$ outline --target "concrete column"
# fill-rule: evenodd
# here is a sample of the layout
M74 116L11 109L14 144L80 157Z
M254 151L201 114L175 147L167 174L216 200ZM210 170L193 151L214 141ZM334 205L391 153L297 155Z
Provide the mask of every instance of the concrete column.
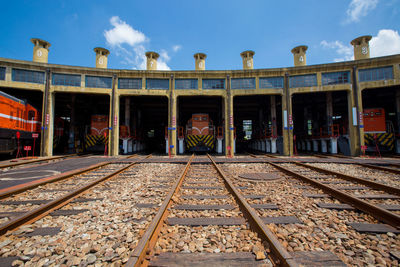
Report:
M293 125L290 125L290 121L289 120L292 115L292 103L291 99L292 99L289 88L289 77L288 73L285 73L285 77L284 84L285 87L284 94L282 97L282 107L283 135L283 145L284 155L288 156L292 156L293 154Z
M337 154L337 138L333 137L331 138L330 139L330 145L331 149L330 153L333 154Z
M271 153L277 153L277 149L276 140L278 139L274 138L271 138Z
M311 151L311 141L309 140L305 141L307 142L307 151Z
M10 82L12 81L12 67L6 67L5 80L5 81Z
M358 113L357 108L355 104L353 93L352 91L348 91L347 95L348 101L348 116L349 126L348 124L349 131L348 133L350 141L350 152L352 156L360 155L361 150L360 149L360 144L358 126Z
M51 74L50 70L46 70L46 78L45 91L43 95L42 129L41 132L41 150L40 155L42 156L49 157L53 155L53 133L54 123L55 97L55 93L51 91L50 85L51 83Z
M398 64L394 64L392 65L393 67L393 78L396 80L400 80L400 65Z
M233 120L234 116L233 105L233 98L231 94L230 85L230 78L228 74L226 81L227 85L227 95L225 99L225 140L227 140L225 143L225 152L226 156L234 156L234 124ZM228 148L229 146L230 150L228 152Z
M289 138L289 133L288 128L289 130L288 121L288 114L286 97L287 96L283 96L282 99L282 120L283 124L282 125L283 129L282 133L283 141L283 154L287 156L290 154L290 142L288 138Z
M313 140L313 150L314 152L318 152L318 140Z
M171 155L176 155L177 139L177 128L176 124L177 112L177 99L174 90L174 78L171 74L170 85L169 108L169 119L168 123L169 127L169 146L173 146L171 149Z
M110 125L111 131L109 131L109 148L108 146L110 156L117 156L119 153L119 115L118 117L119 111L119 107L120 97L117 91L117 75L114 74L113 76L112 91L110 99Z
M217 140L217 152L218 154L222 154L223 150L222 152L222 147L223 139L219 138Z
M323 153L327 153L328 151L327 140L323 139L321 139L321 152Z
M84 88L86 87L86 83L85 76L84 74L81 74L81 87Z
M400 154L400 139L397 139L396 142L396 153L399 154Z
M129 140L128 141L128 153L132 153L133 151L133 140L131 139Z
M357 74L358 72L356 67L354 67L352 71L353 73L352 95L354 99L354 105L355 109L354 111L352 107L352 113L355 111L355 122L357 122L357 126L358 130L356 132L354 136L349 136L355 138L354 141L355 145L354 150L354 155L352 150L352 156L361 155L361 146L364 146L365 142L364 141L364 130L363 115L362 94L361 89L358 82L358 76Z
M266 151L264 152L270 153L271 151L271 145L270 140L266 139L265 142L266 147Z
M179 154L183 154L184 152L184 139L182 138L177 139L179 140Z

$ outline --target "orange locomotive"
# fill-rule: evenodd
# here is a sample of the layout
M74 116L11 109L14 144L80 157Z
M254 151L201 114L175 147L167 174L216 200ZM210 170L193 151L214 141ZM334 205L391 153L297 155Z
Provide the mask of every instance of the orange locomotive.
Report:
M192 118L188 120L186 127L186 146L189 151L210 151L214 149L215 140L214 136L215 132L215 128L211 119L210 119L208 114L200 113L196 114L192 114Z
M90 128L87 132L89 133L85 136L85 149L88 151L100 151L104 150L104 146L108 141L108 128L109 120L107 115L92 115L91 118Z
M365 144L369 150L376 150L379 146L379 150L388 151L393 151L395 147L395 137L393 124L390 120L386 120L385 110L382 108L373 108L369 109L363 109L364 132L364 136Z
M17 149L17 131L20 135L20 147L27 145L31 145L33 142L32 133L39 133L41 129L40 114L37 109L32 106L25 101L12 96L0 91L0 153L4 153L13 154Z

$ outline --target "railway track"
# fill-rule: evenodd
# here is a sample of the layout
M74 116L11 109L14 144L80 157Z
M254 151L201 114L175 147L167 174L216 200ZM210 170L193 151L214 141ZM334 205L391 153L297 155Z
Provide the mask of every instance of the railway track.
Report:
M384 229L379 233L360 231L357 226L366 224L373 230L379 223L376 218L349 205L295 177L293 173L283 172L268 162L254 163L249 162L216 164L212 157L191 157L186 164L155 162L143 163L139 157L134 167L129 165L135 162L118 161L104 166L96 172L82 174L76 177L10 196L0 202L5 225L27 213L26 211L43 207L62 195L70 195L70 192L59 189L73 190L79 185L88 185L100 180L97 184L78 195L71 196L67 202L50 208L35 219L27 218L23 225L0 236L0 266L3 258L28 266L54 265L137 266L272 266L315 265L319 266L372 265L395 265L399 263L400 238L395 229L391 232ZM316 176L334 180L321 180L337 186L349 186L347 181L287 162L276 163L282 167L289 165L304 176ZM371 200L377 205L388 204L382 200ZM398 199L392 198L391 206L396 205ZM18 215L11 212L22 212ZM44 204L39 200L47 200Z
M319 154L310 154L315 157L330 159L328 158L339 158L344 159L349 162L352 163L356 164L360 166L372 169L380 170L396 174L400 174L400 164L394 163L386 160L380 159L378 163L364 163L365 160L343 155L325 154L327 155ZM272 155L265 154L266 156L270 156L273 157Z
M80 171L74 175L65 175L58 179L54 179L40 185L28 186L22 188L17 191L4 193L0 202L3 217L0 227L0 236L8 232L13 230L21 225L31 223L41 218L67 204L87 190L106 180L111 178L131 167L137 163L137 162L123 164L105 163ZM16 215L14 219L9 219L13 214Z
M391 225L396 228L400 227L400 216L390 211L390 209L400 210L399 201L399 196L385 194L386 192L400 194L399 188L393 187L378 183L354 177L333 172L299 163L291 164L292 163L280 164L270 163L275 167L293 176L322 190L332 196L352 206L369 214L382 221ZM387 201L391 204L388 206L384 205Z
M259 199L248 199L249 203L253 205L270 205L270 209L256 209L260 217L273 217L276 223L267 225L287 250L292 253L296 261L304 265L322 266L331 265L327 262L323 264L317 263L319 258L323 259L326 252L331 251L345 263L351 266L376 265L395 266L399 263L395 255L400 251L399 232L398 224L392 227L381 223L375 218L376 214L370 210L366 212L361 212L354 206L358 204L350 204L328 190L323 190L307 180L297 176L300 175L311 180L317 177L326 183L332 181L331 185L352 187L342 179L339 184L329 175L325 175L291 163L279 163L275 164L267 163L237 163L235 164L224 164L223 169L232 176L236 187L242 187L242 194L259 195ZM397 196L387 196L385 200L381 192L381 197L376 195L376 199L371 201L378 205L385 205L398 211ZM302 262L302 253L310 255L320 250L321 255L313 257L316 262ZM384 246L380 245L381 240L387 242Z
M213 160L210 156L210 161L195 164L191 164L191 158L180 176L176 181L168 196L164 201L157 215L133 252L126 266L215 266L255 266L269 264L284 266L298 266L294 259L282 246L250 205L246 202L245 198ZM260 261L257 262L254 253Z
M400 218L399 214L400 206L400 194L399 181L391 176L384 176L385 178L379 178L367 177L361 178L343 173L343 166L336 168L336 172L325 168L316 167L322 165L317 163L307 164L290 160L291 163L269 163L280 170L320 189L334 197L351 205L358 209L363 211L375 217L380 220L400 229ZM350 164L342 164L348 168ZM330 164L322 164L325 166ZM393 210L394 212L388 210Z
M138 159L132 164L119 162L111 165L118 165L117 169L109 174L100 172L85 174L87 180L92 179L100 182L78 195L73 196L67 202L57 206L55 211L50 210L40 216L39 220L27 222L22 226L0 237L0 265L2 266L2 258L16 261L16 265L22 263L34 265L50 264L87 265L95 262L106 266L113 265L119 266L127 261L130 250L136 246L138 240L151 221L174 180L170 177L182 168L181 164L141 163L142 159ZM23 210L33 206L34 200L27 200L19 209ZM0 204L3 209L13 202L6 205ZM39 197L31 192L32 196ZM21 242L25 245L20 247Z
M0 163L0 170L18 167L29 166L27 165L35 164L37 163L42 164L45 162L53 162L65 159L67 158L76 157L79 155L77 154L69 154L71 155L66 155L41 158L34 159L24 158L12 160Z

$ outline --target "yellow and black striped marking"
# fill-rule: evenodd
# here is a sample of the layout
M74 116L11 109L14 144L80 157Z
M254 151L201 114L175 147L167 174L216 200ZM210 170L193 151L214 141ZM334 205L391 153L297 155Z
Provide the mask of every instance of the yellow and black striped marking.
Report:
M376 141L379 146L385 147L390 150L393 150L394 148L395 142L395 138L393 133L376 133ZM364 135L365 141L365 145L368 146L375 146L375 142L374 135L373 133L367 133L365 134Z
M213 135L187 135L186 138L186 143L187 149L191 149L197 147L202 146L206 147L210 149L214 149L215 140Z
M88 148L100 144L98 145L103 145L107 143L108 141L108 136L104 137L103 135L86 135L85 138L85 146L86 150Z

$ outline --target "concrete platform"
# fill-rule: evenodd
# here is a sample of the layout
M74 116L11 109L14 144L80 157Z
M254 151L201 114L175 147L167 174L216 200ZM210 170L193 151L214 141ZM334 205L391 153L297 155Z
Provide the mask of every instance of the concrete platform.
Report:
M2 171L0 171L0 192L4 191L8 188L20 185L42 179L47 178L64 173L75 170L88 167L98 163L111 161L117 159L111 157L93 156L85 157L69 158L54 162L40 164L30 165L25 167L21 166L19 168Z

